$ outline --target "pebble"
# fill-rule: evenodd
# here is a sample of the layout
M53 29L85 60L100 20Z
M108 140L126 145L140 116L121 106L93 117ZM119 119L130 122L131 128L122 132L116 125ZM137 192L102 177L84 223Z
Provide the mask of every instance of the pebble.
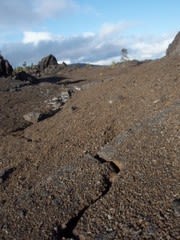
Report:
M180 215L180 199L175 199L174 201L173 199L172 206L175 214L178 218Z

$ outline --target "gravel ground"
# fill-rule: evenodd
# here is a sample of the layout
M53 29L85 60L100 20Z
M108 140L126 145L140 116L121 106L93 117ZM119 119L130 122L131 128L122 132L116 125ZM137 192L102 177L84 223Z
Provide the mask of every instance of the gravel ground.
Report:
M159 60L140 62L135 61L104 67L66 67L55 75L41 80L39 84L19 86L19 81L4 79L0 79L0 138L0 239L81 239L103 239L179 239L180 193L179 183L180 149L179 121L180 105L179 93L180 85L180 72L179 57L167 57ZM53 115L47 115L46 119L33 123L26 122L22 115L32 112L48 113L47 102L56 97L63 91L69 91L73 94L66 103ZM58 81L51 81L53 77Z

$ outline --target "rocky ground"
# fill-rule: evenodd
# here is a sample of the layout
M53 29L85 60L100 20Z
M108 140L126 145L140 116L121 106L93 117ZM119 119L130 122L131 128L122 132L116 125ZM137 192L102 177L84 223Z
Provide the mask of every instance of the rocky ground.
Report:
M158 60L141 62L131 61L104 67L93 66L89 65L57 66L51 71L40 75L36 82L22 81L11 77L0 79L0 200L0 239L51 239L55 240L64 239L96 240L131 239L180 239L180 227L179 223L180 211L180 176L179 172L180 162L180 100L179 96L180 82L180 56L168 56Z

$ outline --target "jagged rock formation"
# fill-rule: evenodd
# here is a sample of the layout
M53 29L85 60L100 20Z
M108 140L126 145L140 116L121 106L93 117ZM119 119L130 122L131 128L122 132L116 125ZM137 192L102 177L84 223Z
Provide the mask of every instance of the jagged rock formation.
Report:
M13 71L13 69L11 65L8 60L4 59L4 58L1 54L0 57L0 77L6 77L11 75Z
M38 69L39 67L40 71L43 71L44 70L50 66L54 66L58 65L57 59L51 54L47 56L43 58L42 58L38 64Z
M167 51L166 50L166 55L169 56L180 55L180 32L178 32L178 33L175 37L172 43L170 44L169 45Z

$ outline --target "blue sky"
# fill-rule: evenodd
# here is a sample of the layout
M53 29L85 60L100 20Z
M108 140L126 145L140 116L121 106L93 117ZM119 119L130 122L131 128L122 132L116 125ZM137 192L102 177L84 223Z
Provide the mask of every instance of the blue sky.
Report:
M0 43L0 51L14 66L21 65L25 61L29 64L38 62L42 57L51 53L55 55L59 62L64 61L68 63L77 62L85 62L99 64L107 64L120 59L120 50L127 47L130 58L142 59L157 58L163 56L168 45L179 30L180 22L180 0L116 0L107 1L93 0L89 1L81 0L1 0L0 5L0 30L1 34Z

